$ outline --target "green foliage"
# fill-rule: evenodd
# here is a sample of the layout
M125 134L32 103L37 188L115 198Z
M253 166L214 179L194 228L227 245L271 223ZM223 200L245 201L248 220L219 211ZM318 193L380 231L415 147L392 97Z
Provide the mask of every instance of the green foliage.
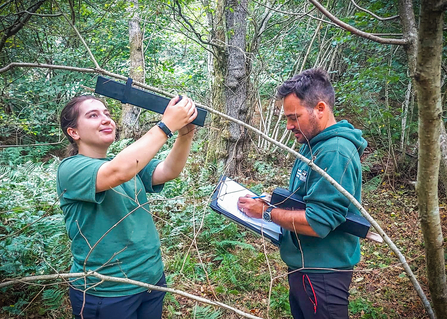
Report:
M383 179L383 176L379 175L380 176L376 176L370 179L366 182L363 184L362 189L364 193L372 192L377 190L381 184Z
M289 296L289 291L288 287L281 284L278 284L273 287L272 291L271 302L271 306L272 310L284 310L288 312L290 312Z
M361 319L385 319L389 317L387 315L383 313L383 309L379 307L375 307L372 303L368 301L363 298L359 298L352 300L349 305L349 310L354 314L359 314Z
M48 289L44 290L42 297L44 303L46 307L43 312L46 312L50 310L58 310L63 302L63 299L67 292L67 289L61 288L54 288L52 289Z
M362 162L362 166L363 178L364 182L362 186L362 191L365 193L373 192L377 190L380 186L384 178L385 174L384 169L382 169L384 157L386 154L379 150L377 150L367 156Z
M358 39L354 39L344 45L344 59L347 69L344 75L344 80L335 83L336 93L336 100L335 115L341 117L354 119L363 129L365 135L374 138L377 146L387 148L400 142L402 128L402 102L410 79L407 75L406 57L404 51L398 51L389 46L375 46ZM407 122L406 130L410 130L411 137L416 128L410 116Z
M217 319L222 318L222 311L218 310L216 310L212 307L210 306L206 306L204 307L196 305L195 307L194 305L193 312L194 318L201 319Z
M19 300L15 303L8 306L1 307L5 314L6 313L7 313L11 315L18 315L22 314L23 309L26 307L29 302L21 298L19 298Z
M107 157L114 157L121 151L128 146L134 142L135 141L129 138L130 139L124 139L117 141L111 144L107 151Z
M0 166L0 174L2 182L0 188L0 209L2 213L0 219L0 278L6 278L23 277L31 275L53 274L55 270L65 272L71 263L70 245L66 233L63 216L57 206L57 197L55 187L55 175L58 162L54 161L46 165L29 162L15 167ZM39 312L42 314L48 311L55 311L59 309L66 293L66 287L45 289L42 294ZM17 301L12 304L2 309L11 314L20 314L24 308L39 292L41 288L34 286L29 286L23 290L13 292L11 297Z
M4 149L0 154L0 165L6 165L10 166L14 165L23 164L27 162L34 162L41 161L43 157L52 152L52 151L57 149L57 146L44 145L43 146L21 147L13 147Z

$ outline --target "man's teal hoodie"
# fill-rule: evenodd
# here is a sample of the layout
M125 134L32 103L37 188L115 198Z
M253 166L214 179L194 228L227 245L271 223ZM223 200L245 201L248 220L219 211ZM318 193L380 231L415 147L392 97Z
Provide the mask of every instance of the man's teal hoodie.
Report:
M292 170L289 186L289 190L301 196L306 204L306 219L310 225L320 237L314 237L302 235L283 229L283 235L280 246L281 257L290 269L309 268L308 272L319 271L314 268L350 269L360 261L360 246L358 237L339 231L334 231L339 225L345 221L348 212L359 214L358 210L352 203L324 178L316 172L310 169L308 165L297 159ZM366 140L362 138L362 132L344 120L327 128L310 140L308 144L301 147L300 153L308 159L312 159L315 164L324 170L360 202L361 198L362 172L360 158L367 144Z

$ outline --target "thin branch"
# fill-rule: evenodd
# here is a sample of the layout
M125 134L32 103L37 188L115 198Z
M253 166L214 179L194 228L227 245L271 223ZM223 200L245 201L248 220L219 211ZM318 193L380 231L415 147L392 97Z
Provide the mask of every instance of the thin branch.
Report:
M0 73L3 73L7 71L16 67L34 68L55 69L74 71L84 73L101 73L98 70L90 68L82 68L60 65L45 64L37 63L15 62L13 62L2 68L0 68Z
M191 40L197 44L203 49L211 54L216 58L217 58L216 54L213 51L213 50L208 49L207 45L204 44L200 41L195 36L191 36L190 37L189 32L184 32L184 31L179 29L176 25L173 26L177 29L167 27L163 30L166 31L170 31L177 32L181 34L187 38ZM215 44L214 47L216 47L223 48L217 44Z
M61 144L65 139L65 138L58 142L48 143L41 143L33 144L15 145L0 145L0 148L4 148L21 147L29 147L40 146L57 145Z
M341 26L331 21L325 20L321 18L314 16L310 14L305 14L309 17L315 20L323 22L327 24L333 25L334 26L343 30L344 30L346 29Z
M375 18L381 21L386 21L393 20L401 17L398 15L383 18L378 16L372 12L366 9L361 7L353 0L351 0L352 4L358 9L367 13L371 15Z
M267 25L268 22L273 14L272 12L277 12L284 13L284 12L278 9L273 8L255 1L258 5L262 6L269 10L264 16L261 21L261 23L259 27L256 23L256 19L252 19L254 20L252 22L257 30L256 35L253 40L252 43L252 47L253 49L255 42L257 45L257 42L263 33L267 30L268 30ZM313 8L307 12L303 13L291 13L290 15L295 16L293 15L298 15L297 20L311 13L316 8ZM284 3L278 6L278 8L280 8L286 4Z
M61 9L59 6L58 2L55 0L54 1L54 2L61 12L66 20L74 30L83 44L87 51L92 61L95 65L95 67L99 69L100 67L90 49L81 35L75 26L72 22L67 16Z
M197 31L195 29L186 17L184 17L181 10L181 5L180 7L179 1L175 1L175 5L177 5L178 11L177 13L188 26L190 29L196 36L199 41L204 44L216 47L222 49L222 47L213 42L205 41L201 38L204 37ZM171 9L175 12L176 12L174 6L172 6Z
M272 11L283 14L287 15L296 16L299 18L304 17L302 16L307 15L316 9L314 8L312 9L307 12L293 12L285 11L277 9L274 8L259 2L254 0L253 2L257 3L257 4L266 8Z
M138 205L124 216L117 222L106 231L96 242L91 248L84 260L83 268L84 272L87 272L86 268L88 260L96 247L105 237L108 233L109 233L116 227L125 219L130 215L140 208L145 204L141 205Z
M377 36L403 36L403 33L371 33L372 35Z
M129 77L110 72L105 70L101 68L85 68L73 67L61 65L55 65L36 63L17 62L13 62L0 69L0 74L16 67L37 68L57 69L62 70L72 71L84 73L93 73L105 75L121 80L126 81ZM164 91L159 89L137 81L133 81L133 85L137 86L168 97L174 97L175 95Z
M329 11L316 0L307 0L310 2L316 7L328 18L333 22L344 29L354 34L382 44L404 45L408 44L408 41L404 39L390 39L378 37L366 32L360 30L340 20L329 12Z
M18 13L16 13L16 15L19 14L24 13L28 13L26 14L42 17L58 17L62 15L62 13L54 14L39 14L31 12L27 10L23 10L25 11L22 11Z
M175 289L148 284L133 280L124 278L120 278L102 275L96 272L89 272L85 273L65 273L49 275L33 276L9 280L9 281L0 284L0 288L12 285L18 283L33 282L31 281L60 279L73 278L95 277L103 281L107 281L131 284L153 290L168 292L186 297L203 303L233 311L239 315L247 318L258 319L262 319L262 318L249 314L237 309L220 302L214 301Z
M4 3L0 5L0 10L4 8L6 6L14 0L10 0L8 1L7 1Z
M4 34L0 40L0 52L1 52L8 38L18 33L30 19L32 14L26 13L17 18L13 25L3 30ZM27 11L30 12L36 12L43 4L46 0L42 0L32 5Z

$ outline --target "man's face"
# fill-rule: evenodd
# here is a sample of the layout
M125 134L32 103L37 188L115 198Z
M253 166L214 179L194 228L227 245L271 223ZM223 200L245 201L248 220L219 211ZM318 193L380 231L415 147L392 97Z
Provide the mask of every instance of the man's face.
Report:
M285 115L287 119L287 129L293 132L298 142L302 144L306 143L319 133L321 132L317 115L317 109L313 108L310 112L304 105L300 99L293 93L288 95L284 99L283 106Z

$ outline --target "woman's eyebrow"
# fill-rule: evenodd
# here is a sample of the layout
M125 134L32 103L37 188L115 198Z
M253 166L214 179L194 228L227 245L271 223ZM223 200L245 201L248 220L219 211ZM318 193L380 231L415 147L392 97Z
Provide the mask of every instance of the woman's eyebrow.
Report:
M90 110L85 113L85 115L86 115L93 112L98 112L98 110L96 109L92 109L94 110Z

